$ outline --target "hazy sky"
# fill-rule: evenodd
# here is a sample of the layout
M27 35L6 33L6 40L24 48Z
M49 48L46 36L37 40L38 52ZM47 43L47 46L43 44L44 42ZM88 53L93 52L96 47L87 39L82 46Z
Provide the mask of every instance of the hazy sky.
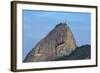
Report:
M91 22L90 24L91 20L91 14L89 13L84 13L80 12L82 13L76 12L58 12L42 11L37 11L27 10L23 10L23 17L22 15L23 19L23 60L27 54L39 41L41 39L48 34L48 32L52 30L57 24L57 23L64 22L68 23L68 25L70 28L73 34L77 44L79 46L86 44L90 44L90 34L91 36L90 32L91 26L90 27Z

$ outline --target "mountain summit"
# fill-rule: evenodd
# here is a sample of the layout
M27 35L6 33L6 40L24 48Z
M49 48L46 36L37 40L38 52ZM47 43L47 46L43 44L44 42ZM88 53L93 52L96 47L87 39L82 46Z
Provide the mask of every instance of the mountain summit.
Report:
M69 55L75 50L76 46L76 42L72 33L70 29L66 23L60 23L56 25L54 29L49 32L47 36L46 34L46 37L45 37L39 41L33 49L29 52L24 60L24 62L34 62L47 61L51 61L58 58L62 57L66 55Z

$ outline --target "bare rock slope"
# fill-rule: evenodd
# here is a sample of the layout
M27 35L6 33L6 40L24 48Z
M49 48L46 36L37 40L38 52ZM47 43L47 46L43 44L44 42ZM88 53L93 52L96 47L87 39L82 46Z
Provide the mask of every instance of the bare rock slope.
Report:
M76 47L76 43L72 33L70 29L67 25L66 23L60 23L58 24L57 24L53 30L48 33L49 34L45 36L47 37L45 37L39 41L33 49L29 52L24 61L25 62L33 62L46 61L50 61L66 55L70 55L75 49Z

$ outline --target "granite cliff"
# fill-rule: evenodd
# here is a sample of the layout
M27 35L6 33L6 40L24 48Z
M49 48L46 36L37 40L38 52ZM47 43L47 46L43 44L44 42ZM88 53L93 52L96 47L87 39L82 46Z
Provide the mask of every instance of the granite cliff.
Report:
M75 50L76 46L76 42L72 33L70 29L66 23L61 23L57 24L54 28L55 29L53 29L42 39L36 44L34 48L31 48L33 49L29 52L24 60L24 62L34 62L47 61L51 61L53 60L67 55L67 56L69 55Z
M91 45L87 44L83 45L78 47L76 47L75 51L73 51L68 57L67 55L62 57L60 57L56 59L53 60L55 61L59 61L64 60L62 61L67 60L81 60L85 59L83 60L90 59L91 59Z

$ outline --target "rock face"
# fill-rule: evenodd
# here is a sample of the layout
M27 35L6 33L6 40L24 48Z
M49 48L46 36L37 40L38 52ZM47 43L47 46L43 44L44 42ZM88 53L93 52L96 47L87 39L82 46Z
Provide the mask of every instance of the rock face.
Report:
M76 43L72 33L70 29L67 25L66 23L59 23L59 24L55 26L55 27L52 31L48 33L48 35L38 42L34 48L30 51L23 62L32 62L47 61L51 61L55 59L66 55L70 55L75 49L76 47Z
M64 60L62 61L67 60L81 60L85 59L83 60L87 59L91 59L91 45L87 44L84 45L76 47L75 51L73 51L68 57L67 55L62 57L60 57L54 60L54 61L58 61L61 60L59 61Z

